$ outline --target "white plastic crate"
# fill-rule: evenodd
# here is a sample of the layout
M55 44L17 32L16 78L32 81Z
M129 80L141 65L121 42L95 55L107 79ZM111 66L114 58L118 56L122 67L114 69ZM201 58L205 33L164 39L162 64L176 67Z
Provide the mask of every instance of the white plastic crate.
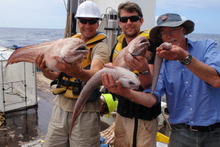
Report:
M7 63L7 59L13 51L14 50L1 50L0 53L0 112L5 112L13 110L25 108L36 105L37 104L36 83L36 69L35 64L24 62L17 63L10 65L9 64L6 68L5 66Z

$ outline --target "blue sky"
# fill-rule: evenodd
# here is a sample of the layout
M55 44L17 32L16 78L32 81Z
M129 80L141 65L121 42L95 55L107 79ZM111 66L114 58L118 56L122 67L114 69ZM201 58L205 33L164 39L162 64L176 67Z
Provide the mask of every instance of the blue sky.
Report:
M66 18L66 11L63 0L13 0L15 1L9 0L0 0L0 27L6 27L29 28L56 28L61 29L65 28ZM220 1L218 0L157 0L156 5L156 14L155 19L160 15L168 12L172 12L177 13L181 15L183 19L189 19L195 22L196 26L195 27L195 33L220 34Z
M220 0L157 0L156 7L156 15L159 16L162 14L169 12L172 12L180 14L184 19L188 19L192 20L195 24L195 33L217 34L220 34L220 15L219 17L220 11Z

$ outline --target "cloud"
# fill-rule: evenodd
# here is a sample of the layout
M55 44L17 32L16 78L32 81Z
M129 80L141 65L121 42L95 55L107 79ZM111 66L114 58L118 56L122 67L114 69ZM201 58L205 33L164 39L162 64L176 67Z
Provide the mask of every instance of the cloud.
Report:
M19 27L44 28L59 28L57 27L63 28L65 23L66 10L65 9L64 2L61 0L18 0L14 1L8 0L9 1L1 0L0 1L1 5L0 6L0 27ZM64 23L59 23L62 22Z

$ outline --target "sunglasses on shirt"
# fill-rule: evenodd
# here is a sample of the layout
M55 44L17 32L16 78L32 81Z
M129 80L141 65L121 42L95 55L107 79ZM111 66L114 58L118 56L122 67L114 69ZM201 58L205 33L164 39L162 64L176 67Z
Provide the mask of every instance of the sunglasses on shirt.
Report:
M141 17L139 16L132 16L128 17L120 17L119 20L120 22L125 23L128 21L129 18L131 22L135 22L139 20L140 20Z
M83 24L87 24L87 22L92 25L92 24L96 24L97 23L99 19L90 19L82 18L78 18L79 22Z

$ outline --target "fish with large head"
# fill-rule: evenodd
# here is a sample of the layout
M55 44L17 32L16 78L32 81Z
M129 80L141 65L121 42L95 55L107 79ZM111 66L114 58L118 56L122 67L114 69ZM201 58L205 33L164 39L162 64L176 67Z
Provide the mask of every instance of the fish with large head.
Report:
M44 54L45 62L46 60L46 65L50 70L55 71L59 71L56 67L56 62L58 61L62 62L63 61L73 64L78 64L82 62L88 52L88 50L84 41L78 38L66 38L64 39L60 39L53 41L46 42L39 44L22 47L13 52L9 58L7 62L7 65L16 63L21 62L26 62L35 63L36 57L40 54Z
M125 48L123 48L115 58L113 62L114 67L115 66L119 66L130 70L133 70L129 68L126 63L127 61L131 61L136 56L141 56L139 55L145 56L145 54L148 49L148 48L150 45L149 41L145 38L147 37L141 36L139 36L137 37L130 42Z
M109 66L105 65L103 69L99 70L96 74L93 75L83 88L76 102L73 112L72 121L70 129L70 133L71 132L74 125L76 119L82 111L83 107L91 94L95 89L99 88L102 84L102 80L101 78L103 73L107 73L112 75L114 80L116 81L120 81L120 82L122 85L122 87L132 89L138 89L140 85L140 82L136 74L135 74L129 70L122 67L114 66Z
M94 90L102 85L102 81L101 77L102 73L110 73L113 77L115 81L120 81L123 87L125 88L136 89L140 86L140 82L138 78L134 73L130 71L131 69L127 66L126 61L131 60L137 56L143 55L144 56L150 44L146 37L140 36L134 39L129 43L127 47L126 47L121 51L120 51L113 62L113 66L111 67L105 67L93 75L86 84L81 91L76 103L73 111L72 122L70 130L70 133L77 117L78 117L82 110L86 102L91 94Z

